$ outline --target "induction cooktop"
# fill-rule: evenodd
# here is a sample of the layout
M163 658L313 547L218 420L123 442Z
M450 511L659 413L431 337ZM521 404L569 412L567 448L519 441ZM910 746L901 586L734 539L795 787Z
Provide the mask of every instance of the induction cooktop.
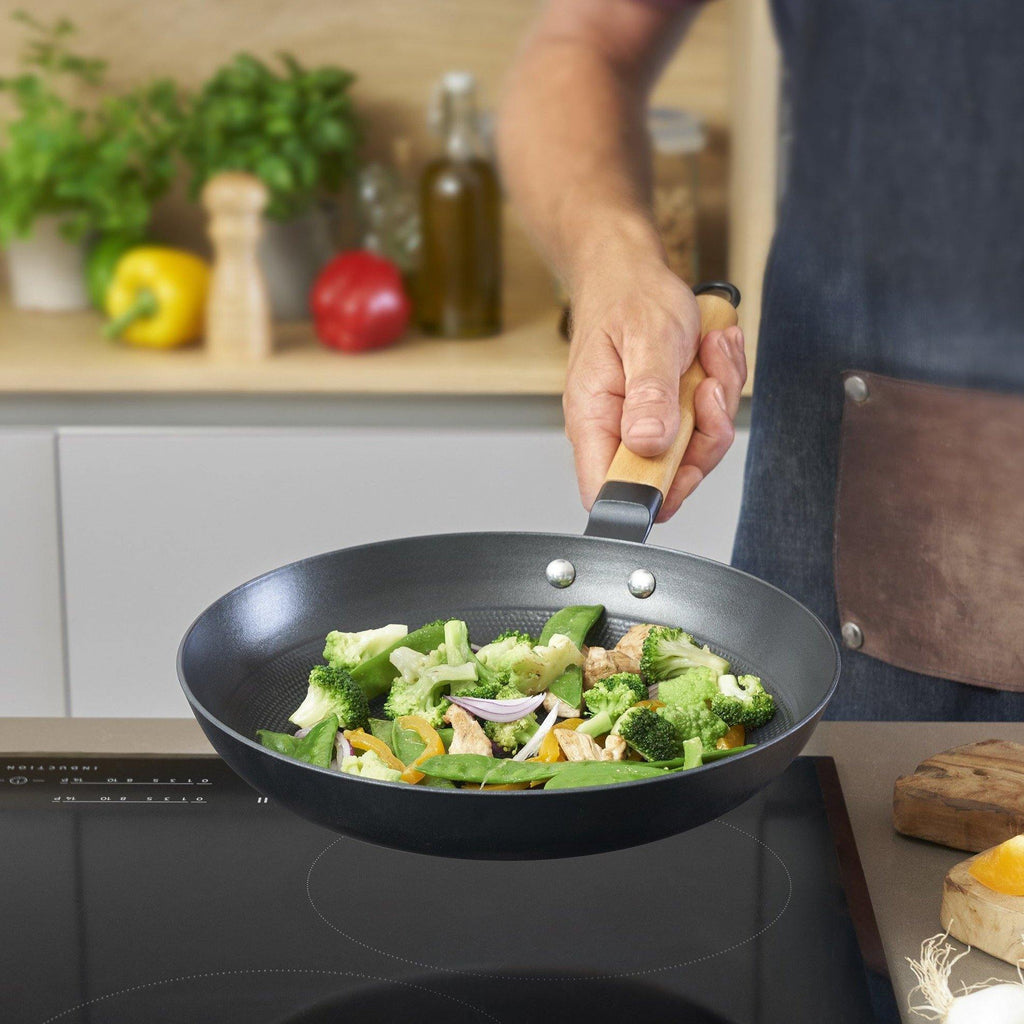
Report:
M0 754L0 1018L7 1024L112 1024L210 1021L219 1024L433 1021L449 1024L563 1022L686 1022L690 1024L897 1024L899 1017L833 762L823 758L799 758L775 783L726 816L683 835L626 851L547 862L457 861L393 851L341 837L299 819L249 788L217 757L25 756Z

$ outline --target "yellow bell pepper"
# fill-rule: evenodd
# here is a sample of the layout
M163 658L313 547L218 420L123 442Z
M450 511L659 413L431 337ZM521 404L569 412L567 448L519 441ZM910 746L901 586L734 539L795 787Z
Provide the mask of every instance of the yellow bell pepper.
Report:
M406 772L406 767L402 761L396 757L387 744L363 730L344 730L343 734L353 748L366 751L373 750L389 768L402 772Z
M745 727L741 724L737 724L730 727L726 733L716 741L716 749L732 749L736 747L743 746L745 742Z
M562 729L573 730L585 720L581 718L569 718L557 722L541 742L536 760L548 763L554 763L565 759L555 735L555 730Z
M442 739L433 727L423 717L416 715L399 717L396 722L400 728L416 732L425 743L425 749L413 762L404 769L401 781L414 784L419 782L425 777L423 773L415 770L417 766L432 757L445 754L445 749Z
M118 262L106 294L105 309L111 319L104 331L108 337L122 339L134 345L155 348L167 348L193 341L201 335L210 273L207 263L191 253L159 246L141 246L128 251Z

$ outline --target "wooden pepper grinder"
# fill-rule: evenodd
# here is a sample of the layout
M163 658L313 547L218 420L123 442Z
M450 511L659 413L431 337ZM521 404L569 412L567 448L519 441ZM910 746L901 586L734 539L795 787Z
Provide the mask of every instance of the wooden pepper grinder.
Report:
M271 318L266 286L257 258L258 245L262 230L261 214L268 201L267 189L257 177L246 173L229 171L217 174L206 183L202 191L202 202L208 214L208 231L214 250L214 262L206 313L206 344L210 354L221 359L268 357L272 349Z

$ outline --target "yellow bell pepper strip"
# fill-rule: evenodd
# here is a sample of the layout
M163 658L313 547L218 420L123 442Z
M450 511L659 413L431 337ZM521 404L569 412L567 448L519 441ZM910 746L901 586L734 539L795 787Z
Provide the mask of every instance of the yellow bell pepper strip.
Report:
M562 729L575 729L585 720L581 718L568 718L557 722L541 742L536 759L530 760L538 760L547 763L553 763L566 760L554 734L555 730Z
M655 710L666 706L665 703L656 699L649 699L638 702L636 706L650 709L651 710Z
M122 339L134 345L153 348L167 348L193 341L201 335L210 273L207 263L191 253L159 246L142 246L129 250L119 261L106 294L105 309L111 319L103 332L109 337Z
M421 781L424 777L424 773L415 770L417 765L432 757L445 754L445 749L443 741L437 732L423 717L416 715L402 716L395 721L400 728L416 732L425 743L425 747L422 753L409 765L404 769L401 780L408 783L415 784Z
M733 749L745 745L745 727L741 724L737 724L730 727L726 733L716 741L716 749L723 750Z
M536 783L525 783L497 784L484 784L476 786L472 785L464 787L479 790L490 790L494 791L501 790L507 791L514 790L524 790L532 787Z
M366 751L371 750L375 752L388 767L404 773L406 769L404 763L396 757L387 744L361 729L357 730L344 730L343 734L353 748Z

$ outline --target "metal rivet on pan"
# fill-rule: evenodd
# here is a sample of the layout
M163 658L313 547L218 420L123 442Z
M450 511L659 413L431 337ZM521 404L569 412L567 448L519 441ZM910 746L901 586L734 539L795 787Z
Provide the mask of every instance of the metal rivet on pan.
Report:
M575 581L576 571L574 565L566 559L554 559L546 566L546 578L551 586L561 589L569 587Z
M650 571L642 569L637 569L631 573L628 579L628 589L632 596L642 599L650 596L654 591L656 587L656 578Z
M869 396L869 391L867 383L864 378L858 375L853 375L845 379L844 384L845 392L848 398L857 403L863 403Z
M864 639L863 631L857 624L851 621L848 621L842 624L841 631L841 635L844 643L848 648L856 649L862 646Z

